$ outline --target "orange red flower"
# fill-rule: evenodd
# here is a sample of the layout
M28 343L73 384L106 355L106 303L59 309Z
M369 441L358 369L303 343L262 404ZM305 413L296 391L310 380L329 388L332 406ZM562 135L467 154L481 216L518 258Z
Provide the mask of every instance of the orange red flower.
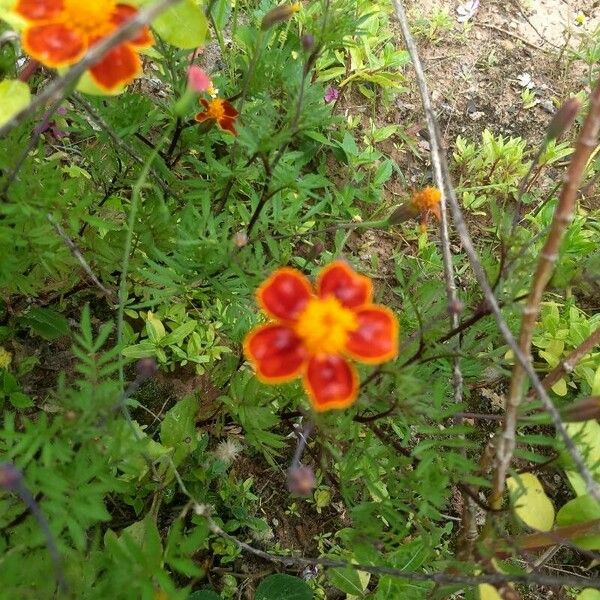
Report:
M244 355L254 365L259 381L272 384L287 382L300 377L314 409L318 411L346 408L355 402L358 392L358 374L349 359L368 364L380 364L396 357L398 350L398 321L390 309L372 303L372 283L370 279L357 273L344 261L335 261L323 269L318 276L315 290L305 276L296 269L285 267L276 270L257 290L257 299L261 309L272 321L251 330L244 341Z
M228 131L234 135L238 135L235 126L235 122L239 114L233 105L226 99L216 98L209 101L205 99L199 100L205 110L200 112L195 115L195 120L200 123L211 120L215 121L221 129Z
M26 21L22 36L22 44L26 53L44 65L53 68L67 67L79 61L88 50L137 13L134 7L111 0L16 0L13 11ZM153 44L153 38L148 27L142 27L136 37L115 47L105 54L102 59L89 70L91 77L100 88L108 92L115 91L139 76L142 70L142 64L138 53L140 49L147 48Z

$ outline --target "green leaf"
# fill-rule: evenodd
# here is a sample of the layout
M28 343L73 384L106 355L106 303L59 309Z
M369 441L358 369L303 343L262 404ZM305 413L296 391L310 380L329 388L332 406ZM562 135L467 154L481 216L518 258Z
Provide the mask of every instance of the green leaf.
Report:
M582 495L568 502L558 511L556 519L557 526L563 527L564 526L575 525L600 520L600 504L589 495ZM594 533L571 540L578 546L584 549L591 550L600 550L600 533Z
M256 590L254 600L281 600L285 598L287 600L313 600L313 593L310 587L302 580L296 577L284 574L274 574L262 580Z
M384 183L388 181L392 175L393 171L393 162L390 160L385 160L378 166L377 170L373 179L373 185L376 187L381 187Z
M146 324L146 329L148 336L149 340L154 344L158 344L166 335L166 331L164 326L161 320L154 315L150 310L147 315Z
M579 451L584 455L585 461L595 478L600 475L600 424L595 420L590 420L582 423L566 423L565 427L570 436L574 438L575 444ZM566 474L576 494L579 496L586 494L586 485L579 473L574 470L565 469Z
M328 569L327 574L333 585L341 591L351 595L357 595L360 597L363 593L363 588L359 572L355 569L351 567Z
M180 401L172 408L166 414L161 425L160 434L161 442L166 446L174 448L173 460L176 466L189 454L194 450L198 442L198 438L195 426L196 415L198 410L198 401L197 397L193 395L189 395Z
M489 584L485 583L478 586L478 590L479 600L502 600L502 597L496 589L495 587Z
M193 332L196 327L197 322L194 320L190 320L183 324L178 327L170 333L164 337L161 341L161 346L172 345L177 345L181 343L189 334Z
M595 589L591 588L587 588L581 591L577 596L575 600L600 600L600 590Z
M177 47L185 49L193 49L203 44L206 38L208 27L207 20L203 11L194 0L184 0L158 16L152 24L157 33L168 43Z
M221 596L219 596L216 592L209 590L199 590L201 591L196 591L192 593L188 596L188 600L221 600Z
M154 356L156 353L156 349L153 343L148 340L141 341L141 343L124 348L122 352L123 356L130 358L145 358Z
M23 109L29 104L31 94L27 84L17 80L5 80L0 83L0 125L4 124L12 117Z
M562 396L566 396L568 390L567 389L567 384L565 379L561 378L551 387L552 391L558 395L562 397Z
M515 511L517 515L525 524L534 529L541 531L547 531L551 530L554 523L554 507L551 501L546 494L537 476L531 473L524 473L514 478L512 477L507 480L507 486L512 500L515 506Z
M33 401L30 397L25 394L21 392L15 392L9 395L9 399L10 403L16 408L28 408L34 405Z
M27 327L31 328L31 330L48 340L53 340L69 334L70 330L69 324L66 318L59 313L51 309L45 308L33 308L26 314L20 318L20 322Z
M7 371L3 373L2 387L2 391L7 394L12 394L19 391L19 385L14 375Z

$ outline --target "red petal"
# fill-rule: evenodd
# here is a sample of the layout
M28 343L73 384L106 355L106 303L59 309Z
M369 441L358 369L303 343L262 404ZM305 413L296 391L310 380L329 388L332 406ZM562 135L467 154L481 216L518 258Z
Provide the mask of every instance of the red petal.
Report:
M224 99L222 105L223 107L225 116L228 117L235 119L239 114L239 113L236 109L229 101L225 100Z
M295 269L286 266L275 271L257 290L257 301L265 313L272 318L287 321L294 321L303 310L311 296L312 291L310 283L302 273Z
M30 21L47 20L57 17L63 9L63 0L18 0L15 5L13 11L25 19Z
M254 366L257 372L257 376L261 381L269 383L279 383L291 380L299 375L303 369L307 356L301 340L292 329L286 326L277 324L268 324L253 329L246 337L244 341L244 353L246 357Z
M319 412L335 409L342 409L351 405L355 402L358 392L358 379L355 369L343 357L335 355L324 355L320 356L314 356L310 359L304 376L303 383L314 409Z
M375 305L371 305L355 310L359 325L357 329L349 334L346 350L351 357L358 361L371 364L379 364L395 358L398 352L398 324L397 319L393 312L386 307Z
M226 117L222 117L224 118L219 119L218 123L221 128L228 131L234 135L237 135L237 132L235 128L235 122L233 118Z
M337 260L333 262L323 269L320 273L317 280L317 288L319 297L325 297L329 295L333 295L345 306L349 308L354 308L372 301L372 283L370 279L355 272L346 262Z
M86 50L85 41L76 33L61 23L52 23L40 25L34 25L25 29L22 36L22 44L26 53L46 66L54 68L73 64L79 60Z
M126 43L118 46L109 51L97 64L90 69L91 76L100 87L107 91L112 91L132 81L141 73L142 69L141 61L137 53Z
M203 112L197 113L194 118L197 122L201 123L213 118L209 116L207 110Z
M112 17L112 22L117 26L121 26L126 21L136 15L138 12L135 7L123 4L118 4ZM137 48L146 48L150 46L154 43L154 39L148 27L141 27L137 36L127 42Z

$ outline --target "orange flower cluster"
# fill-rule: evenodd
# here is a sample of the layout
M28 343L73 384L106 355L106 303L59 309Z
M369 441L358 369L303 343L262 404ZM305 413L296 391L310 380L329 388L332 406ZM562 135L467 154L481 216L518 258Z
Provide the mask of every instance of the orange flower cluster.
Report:
M53 68L67 67L79 61L89 49L114 31L137 12L134 7L111 0L16 0L13 11L25 20L26 24L22 34L22 44L26 53L44 65ZM141 74L142 66L138 51L150 47L154 41L148 27L142 27L135 38L119 45L107 52L102 59L89 70L91 77L100 88L108 92L115 92Z
M359 388L357 372L348 359L368 364L380 364L396 357L398 350L398 324L394 313L386 307L372 304L372 283L370 279L355 272L344 261L335 261L323 269L318 276L315 291L305 276L295 269L286 267L276 270L259 288L257 294L258 303L272 322L257 327L248 334L244 343L244 354L256 369L257 377L263 382L273 384L285 382L300 377L315 411L346 408L355 402Z

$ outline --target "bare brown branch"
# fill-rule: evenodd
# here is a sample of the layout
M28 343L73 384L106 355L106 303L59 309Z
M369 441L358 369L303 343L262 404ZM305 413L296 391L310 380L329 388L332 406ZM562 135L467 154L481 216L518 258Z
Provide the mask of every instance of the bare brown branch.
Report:
M598 134L600 130L600 80L590 96L590 108L577 141L575 150L566 173L563 185L547 239L540 253L530 292L524 307L519 339L519 348L529 364L531 343L540 309L543 294L551 277L558 258L559 249L567 227L572 221L579 186L587 163L598 142ZM515 433L517 422L517 412L521 403L526 375L525 366L521 361L516 361L513 369L510 387L506 403L506 415L503 431L498 443L496 467L493 478L493 486L490 502L492 506L499 507L502 501L507 473L511 462L515 446Z
M450 207L455 225L477 281L494 316L500 333L513 353L516 361L522 365L534 388L551 418L552 422L563 441L568 452L585 482L589 493L600 502L600 490L584 460L581 454L574 444L565 427L559 412L541 383L526 354L522 352L516 340L503 317L497 300L475 249L453 186L445 154L440 154L439 159L443 174L447 201ZM419 56L411 35L403 5L400 0L393 0L397 15L402 27L406 42L412 56ZM441 137L434 114L430 111L430 118L435 126L435 136L439 141ZM427 88L420 86L420 90L422 95L426 92ZM417 73L417 77L423 77L422 68ZM441 143L437 143L437 147L441 147Z

